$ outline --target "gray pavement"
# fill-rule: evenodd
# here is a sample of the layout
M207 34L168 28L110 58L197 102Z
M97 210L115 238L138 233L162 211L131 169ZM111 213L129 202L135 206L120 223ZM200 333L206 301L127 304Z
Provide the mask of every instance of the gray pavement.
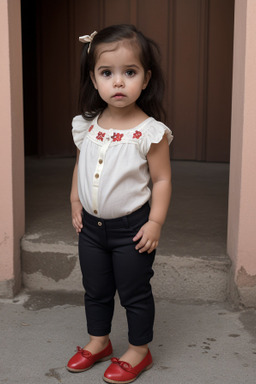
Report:
M256 313L255 309L235 310L226 303L211 304L179 303L158 299L156 305L155 337L150 346L154 361L154 367L140 376L135 383L146 384L154 383L171 384L254 384L256 380ZM103 383L102 376L109 362L96 364L92 369L84 373L72 374L65 369L66 362L75 351L75 346L86 344L87 338L84 316L83 299L82 294L64 293L28 293L24 292L12 300L0 299L0 384L58 384ZM121 356L127 345L126 317L117 299L111 337L115 356Z

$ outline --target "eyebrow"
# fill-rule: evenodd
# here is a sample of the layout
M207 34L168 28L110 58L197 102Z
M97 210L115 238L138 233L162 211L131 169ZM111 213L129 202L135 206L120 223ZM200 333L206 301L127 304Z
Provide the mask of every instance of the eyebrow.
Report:
M134 68L139 69L139 65L138 67L136 64L133 64L129 65L125 65L124 68ZM111 66L103 66L105 65L101 66L98 68L97 69L98 71L104 69L110 69L113 67Z

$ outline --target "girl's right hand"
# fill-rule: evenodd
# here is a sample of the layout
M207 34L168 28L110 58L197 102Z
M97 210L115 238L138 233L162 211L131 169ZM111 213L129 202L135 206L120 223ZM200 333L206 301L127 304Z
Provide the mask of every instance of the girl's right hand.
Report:
M73 201L75 202L71 202L72 220L72 224L75 229L78 235L79 232L80 234L82 227L83 229L82 218L82 205L80 201Z

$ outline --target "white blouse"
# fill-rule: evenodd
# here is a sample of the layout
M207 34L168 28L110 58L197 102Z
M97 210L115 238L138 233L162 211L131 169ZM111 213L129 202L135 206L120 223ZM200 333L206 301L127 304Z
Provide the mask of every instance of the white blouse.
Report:
M86 211L92 215L106 219L115 218L123 216L133 212L138 209L150 199L151 192L148 186L150 177L147 160L147 154L152 143L159 143L166 133L169 145L173 138L171 130L167 126L151 117L147 118L145 121L133 128L124 130L110 129L103 129L97 123L98 117L91 121L87 121L80 114L72 120L72 132L74 141L80 152L78 168L78 192L81 203Z

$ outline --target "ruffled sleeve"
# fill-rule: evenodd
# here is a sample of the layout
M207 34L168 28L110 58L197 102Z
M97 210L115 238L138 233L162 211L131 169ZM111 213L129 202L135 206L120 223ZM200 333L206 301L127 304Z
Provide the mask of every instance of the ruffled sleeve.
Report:
M86 121L82 116L83 115L78 115L74 117L72 121L72 131L73 139L75 144L78 148L80 150L85 136L88 131L90 126L91 126L91 122L90 121Z
M146 128L144 131L140 141L140 147L141 153L145 156L146 156L150 148L152 143L156 144L160 142L164 136L165 135L166 135L168 142L168 146L172 142L173 138L172 132L167 126L160 122L155 120L155 121L150 122L150 123Z

